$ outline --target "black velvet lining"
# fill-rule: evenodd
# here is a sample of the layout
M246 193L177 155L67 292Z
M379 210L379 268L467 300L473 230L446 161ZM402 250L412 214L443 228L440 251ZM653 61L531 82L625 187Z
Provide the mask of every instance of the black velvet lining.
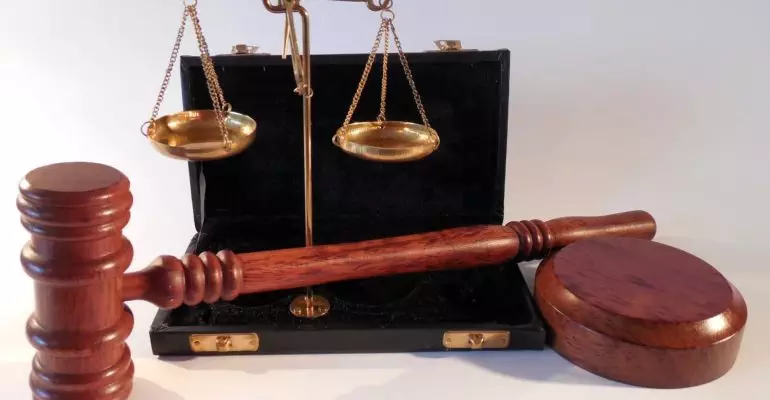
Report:
M321 221L344 225L365 218L403 218L409 216L440 219L450 226L458 219L474 220L478 223L501 222L503 211L508 102L508 51L453 54L423 53L408 55L415 80L431 124L442 140L439 150L427 158L413 163L393 164L372 163L349 156L333 145L331 139L344 120L362 72L367 55L325 55L312 57L313 109L313 149L314 215ZM289 61L276 56L222 56L214 59L223 89L234 110L252 116L259 124L256 142L243 154L225 160L191 164L194 204L198 226L207 218L286 218L302 233L302 220L292 220L304 214L302 99L291 91L295 86ZM397 60L391 60L387 115L389 119L419 122L420 118L408 84ZM185 109L203 109L212 107L198 57L182 57L182 68ZM375 120L379 109L379 84L377 76L382 62L378 59L353 121ZM287 239L305 236L292 234Z
M377 164L353 158L332 145L331 138L343 122L366 61L367 54L313 56L313 116L314 240L316 244L340 243L472 225L502 224L508 113L508 50L407 54L430 121L441 137L441 149L422 161L403 164ZM214 59L224 92L234 110L254 117L259 125L256 142L245 153L225 160L190 164L190 179L197 234L186 251L196 253L229 249L237 253L304 246L302 99L291 91L295 87L290 62L277 56L219 56ZM323 285L314 289L332 302L332 313L317 320L297 319L287 312L290 300L305 289L242 296L235 301L175 309L162 324L163 333L178 327L233 326L247 325L275 329L347 329L493 326L538 333L541 326L519 268L514 263L472 270L404 275ZM392 56L387 118L419 122L419 114L397 58ZM204 109L211 106L199 57L182 57L182 77L185 109ZM374 120L378 111L380 57L353 121Z
M459 271L409 274L389 277L341 282L314 287L314 291L330 300L333 311L329 316L316 320L296 319L287 312L289 304L295 295L304 294L304 289L280 291L242 296L234 301L194 307L183 307L173 311L168 324L172 326L189 325L240 325L258 322L276 328L292 328L307 326L324 329L355 326L375 328L453 323L491 323L515 326L530 324L532 319L526 285L516 263ZM219 222L205 225L207 234L200 235L191 243L188 253L229 249L238 252L258 251L276 246L248 233L252 224L246 220L236 224Z

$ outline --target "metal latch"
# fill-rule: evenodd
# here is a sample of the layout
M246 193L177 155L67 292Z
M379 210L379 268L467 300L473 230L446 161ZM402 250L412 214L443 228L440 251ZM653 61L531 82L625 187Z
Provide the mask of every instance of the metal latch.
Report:
M506 331L451 331L445 333L443 337L443 345L449 349L470 349L474 350L485 349L500 349L509 347L510 338L510 332Z
M243 334L195 334L190 336L189 340L192 351L196 353L205 353L249 352L254 352L258 350L259 346L259 338L257 334L253 333L247 333Z
M442 51L458 51L462 50L462 42L459 40L437 40L433 42L439 50Z
M437 49L435 50L429 50L426 52L438 52L442 53L455 52L462 52L479 51L475 49L469 49L463 48L462 42L459 40L436 40L433 42Z
M267 55L269 53L259 53L260 46L258 46L243 44L237 44L231 47L231 54L236 55L255 55L259 54L263 55Z

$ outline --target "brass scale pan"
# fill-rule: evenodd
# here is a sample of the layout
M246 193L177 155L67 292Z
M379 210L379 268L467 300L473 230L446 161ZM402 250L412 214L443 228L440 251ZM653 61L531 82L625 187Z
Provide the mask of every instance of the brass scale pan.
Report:
M253 119L245 115L230 111L224 119L224 124L230 143L229 148L225 146L219 129L218 118L215 112L211 110L194 110L172 114L155 120L154 126L150 127L148 137L154 148L164 155L175 159L200 161L220 159L235 155L243 151L254 141L257 124Z
M224 98L202 33L197 15L197 1L186 3L182 21L163 84L151 119L142 126L143 133L158 152L173 159L196 161L216 160L239 154L251 145L256 136L257 122L250 117L233 111ZM389 9L381 11L382 20L375 43L345 122L334 136L332 142L346 153L359 158L381 162L403 162L419 160L431 154L438 148L440 141L438 134L430 126L393 24L394 13ZM191 110L156 118L176 60L188 16L195 26L201 53L202 62L214 108L210 110ZM391 31L399 51L399 55L424 124L385 120L387 74L388 40ZM384 35L385 49L383 56L383 65L381 107L377 121L350 123ZM299 57L295 41L290 46L294 57Z
M142 132L149 140L153 147L162 154L171 158L192 161L204 161L221 159L238 154L250 146L256 137L257 122L249 116L232 111L231 106L225 99L216 74L200 24L197 11L197 0L190 3L184 1L185 6L183 16L169 64L151 119L142 125ZM212 110L194 110L181 112L156 118L170 79L171 73L176 61L188 16L194 24L201 54L201 59L213 105Z
M431 154L438 149L440 142L437 132L431 128L414 81L405 55L393 23L395 15L387 8L381 12L381 24L372 51L345 121L333 138L333 143L347 153L363 159L382 162L402 162L418 160ZM385 119L388 75L388 53L390 32L398 48L400 60L413 93L414 99L423 122L422 124L399 121L389 121ZM377 121L351 123L352 116L356 109L376 56L377 51L384 40L381 104Z

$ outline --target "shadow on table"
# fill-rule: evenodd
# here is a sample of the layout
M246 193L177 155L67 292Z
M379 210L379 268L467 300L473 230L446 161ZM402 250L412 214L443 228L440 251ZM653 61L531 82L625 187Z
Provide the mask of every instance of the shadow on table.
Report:
M539 265L539 261L532 261L528 262L524 262L518 264L523 277L531 293L534 293L534 281L536 272Z
M134 378L133 390L129 400L159 399L166 400L183 400L183 397L176 393L168 390L144 378Z
M507 376L519 380L539 382L609 386L621 386L622 384L602 378L576 367L550 350L543 351L513 351L413 353L411 357L439 362L464 362L499 375ZM215 356L194 358L190 357L161 357L161 361L172 363L176 366L190 370L228 370L260 375L273 371L301 369L306 370L326 370L405 369L403 358L392 358L385 355L372 354L368 355L346 354L333 357L316 357L312 355L255 356L245 355ZM413 375L417 379L426 374L415 374L407 373L402 379L409 379ZM441 381L448 383L442 376ZM424 367L431 368L431 364Z
M605 379L578 368L549 349L544 351L445 352L413 353L409 355L418 359L453 362L459 361L473 365L480 369L521 381L619 387L626 386L620 383ZM312 355L237 355L194 357L189 356L171 357L160 357L159 360L172 363L176 366L191 370L229 370L259 375L274 371L301 369L306 370L326 370L405 369L403 358L374 354L345 354L334 357L316 357ZM426 374L407 372L381 386L359 388L341 399L390 399L405 395L398 390L416 385L423 387L428 385L435 389L440 386L441 390L456 391L458 386L468 387L467 382L450 380L443 376L436 376L434 380L425 381ZM519 264L528 285L532 291L537 262ZM422 368L432 368L431 364Z
M545 351L515 351L511 352L503 351L452 353L432 353L416 354L417 357L436 359L460 360L497 374L525 381L569 384L573 385L616 386L626 386L626 385L597 376L570 363L549 349Z
M350 392L339 395L335 400L390 400L402 398L444 398L448 399L471 398L488 393L492 389L485 386L489 379L484 373L490 373L510 379L512 388L517 387L521 390L529 390L533 387L516 386L520 384L544 383L550 385L571 385L575 386L592 385L598 387L624 387L628 386L596 376L574 366L551 351L534 351L459 353L420 353L407 356L422 360L417 367L412 361L402 357L346 355L336 357L292 356L226 356L194 360L175 358L163 358L178 367L197 371L206 370L229 371L259 375L287 370L318 371L357 371L369 369L383 371L394 370L384 373L382 380L375 383L361 384L351 384ZM469 363L479 370L469 370L461 376L447 376L446 370L440 366L444 364ZM311 377L304 384L312 385L315 381ZM494 386L500 388L500 383Z
M443 355L433 353L425 355L431 358L460 360L479 366L494 373L510 377L513 381L532 382L539 382L551 384L592 385L610 387L628 387L622 384L601 378L568 364L550 351L542 353L534 353L518 352L514 354L508 353L483 353ZM479 396L484 397L495 389L486 389L483 377L473 374L466 376L448 377L437 374L426 380L424 375L412 374L407 372L384 384L359 387L344 396L340 396L336 400L389 400L401 398L471 398ZM516 395L521 395L529 389L520 386Z
M31 361L29 362L20 362L0 363L0 374L6 382L13 382L13 384L4 385L0 391L0 398L5 399L29 399L32 393L29 384L29 376L31 368ZM129 400L139 400L150 399L157 400L161 399L166 400L183 400L183 397L143 378L134 378L133 386L133 390Z

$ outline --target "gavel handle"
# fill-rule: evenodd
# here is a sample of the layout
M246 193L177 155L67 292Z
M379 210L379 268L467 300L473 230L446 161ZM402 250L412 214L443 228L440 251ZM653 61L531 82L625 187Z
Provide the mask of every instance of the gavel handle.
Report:
M351 243L237 254L224 250L216 254L206 252L198 256L187 254L180 260L170 256L159 257L151 266L139 272L126 274L123 288L125 300L147 300L163 308L175 308L184 303L190 305L235 299L237 295L305 287L340 281L411 273L480 267L512 261L525 261L542 258L552 251L580 239L604 236L620 236L652 239L657 231L653 216L642 210L597 217L566 217L543 222L539 220L512 222L502 226L474 226Z
M35 283L35 309L26 323L26 335L36 351L32 362L29 383L35 399L127 399L132 391L134 367L126 341L134 325L133 313L122 301L144 299L164 308L233 299L240 294L309 286L328 282L393 274L459 268L469 268L511 260L533 259L580 238L614 235L653 238L656 225L648 213L634 212L595 218L566 218L550 221L513 222L503 226L479 226L355 243L282 250L237 255L230 251L185 255L181 260L170 256L160 257L142 272L124 274L133 259L133 246L123 234L133 200L128 179L119 171L106 165L90 163L61 163L42 167L29 172L20 184L17 202L22 224L31 235L20 256L21 265Z

